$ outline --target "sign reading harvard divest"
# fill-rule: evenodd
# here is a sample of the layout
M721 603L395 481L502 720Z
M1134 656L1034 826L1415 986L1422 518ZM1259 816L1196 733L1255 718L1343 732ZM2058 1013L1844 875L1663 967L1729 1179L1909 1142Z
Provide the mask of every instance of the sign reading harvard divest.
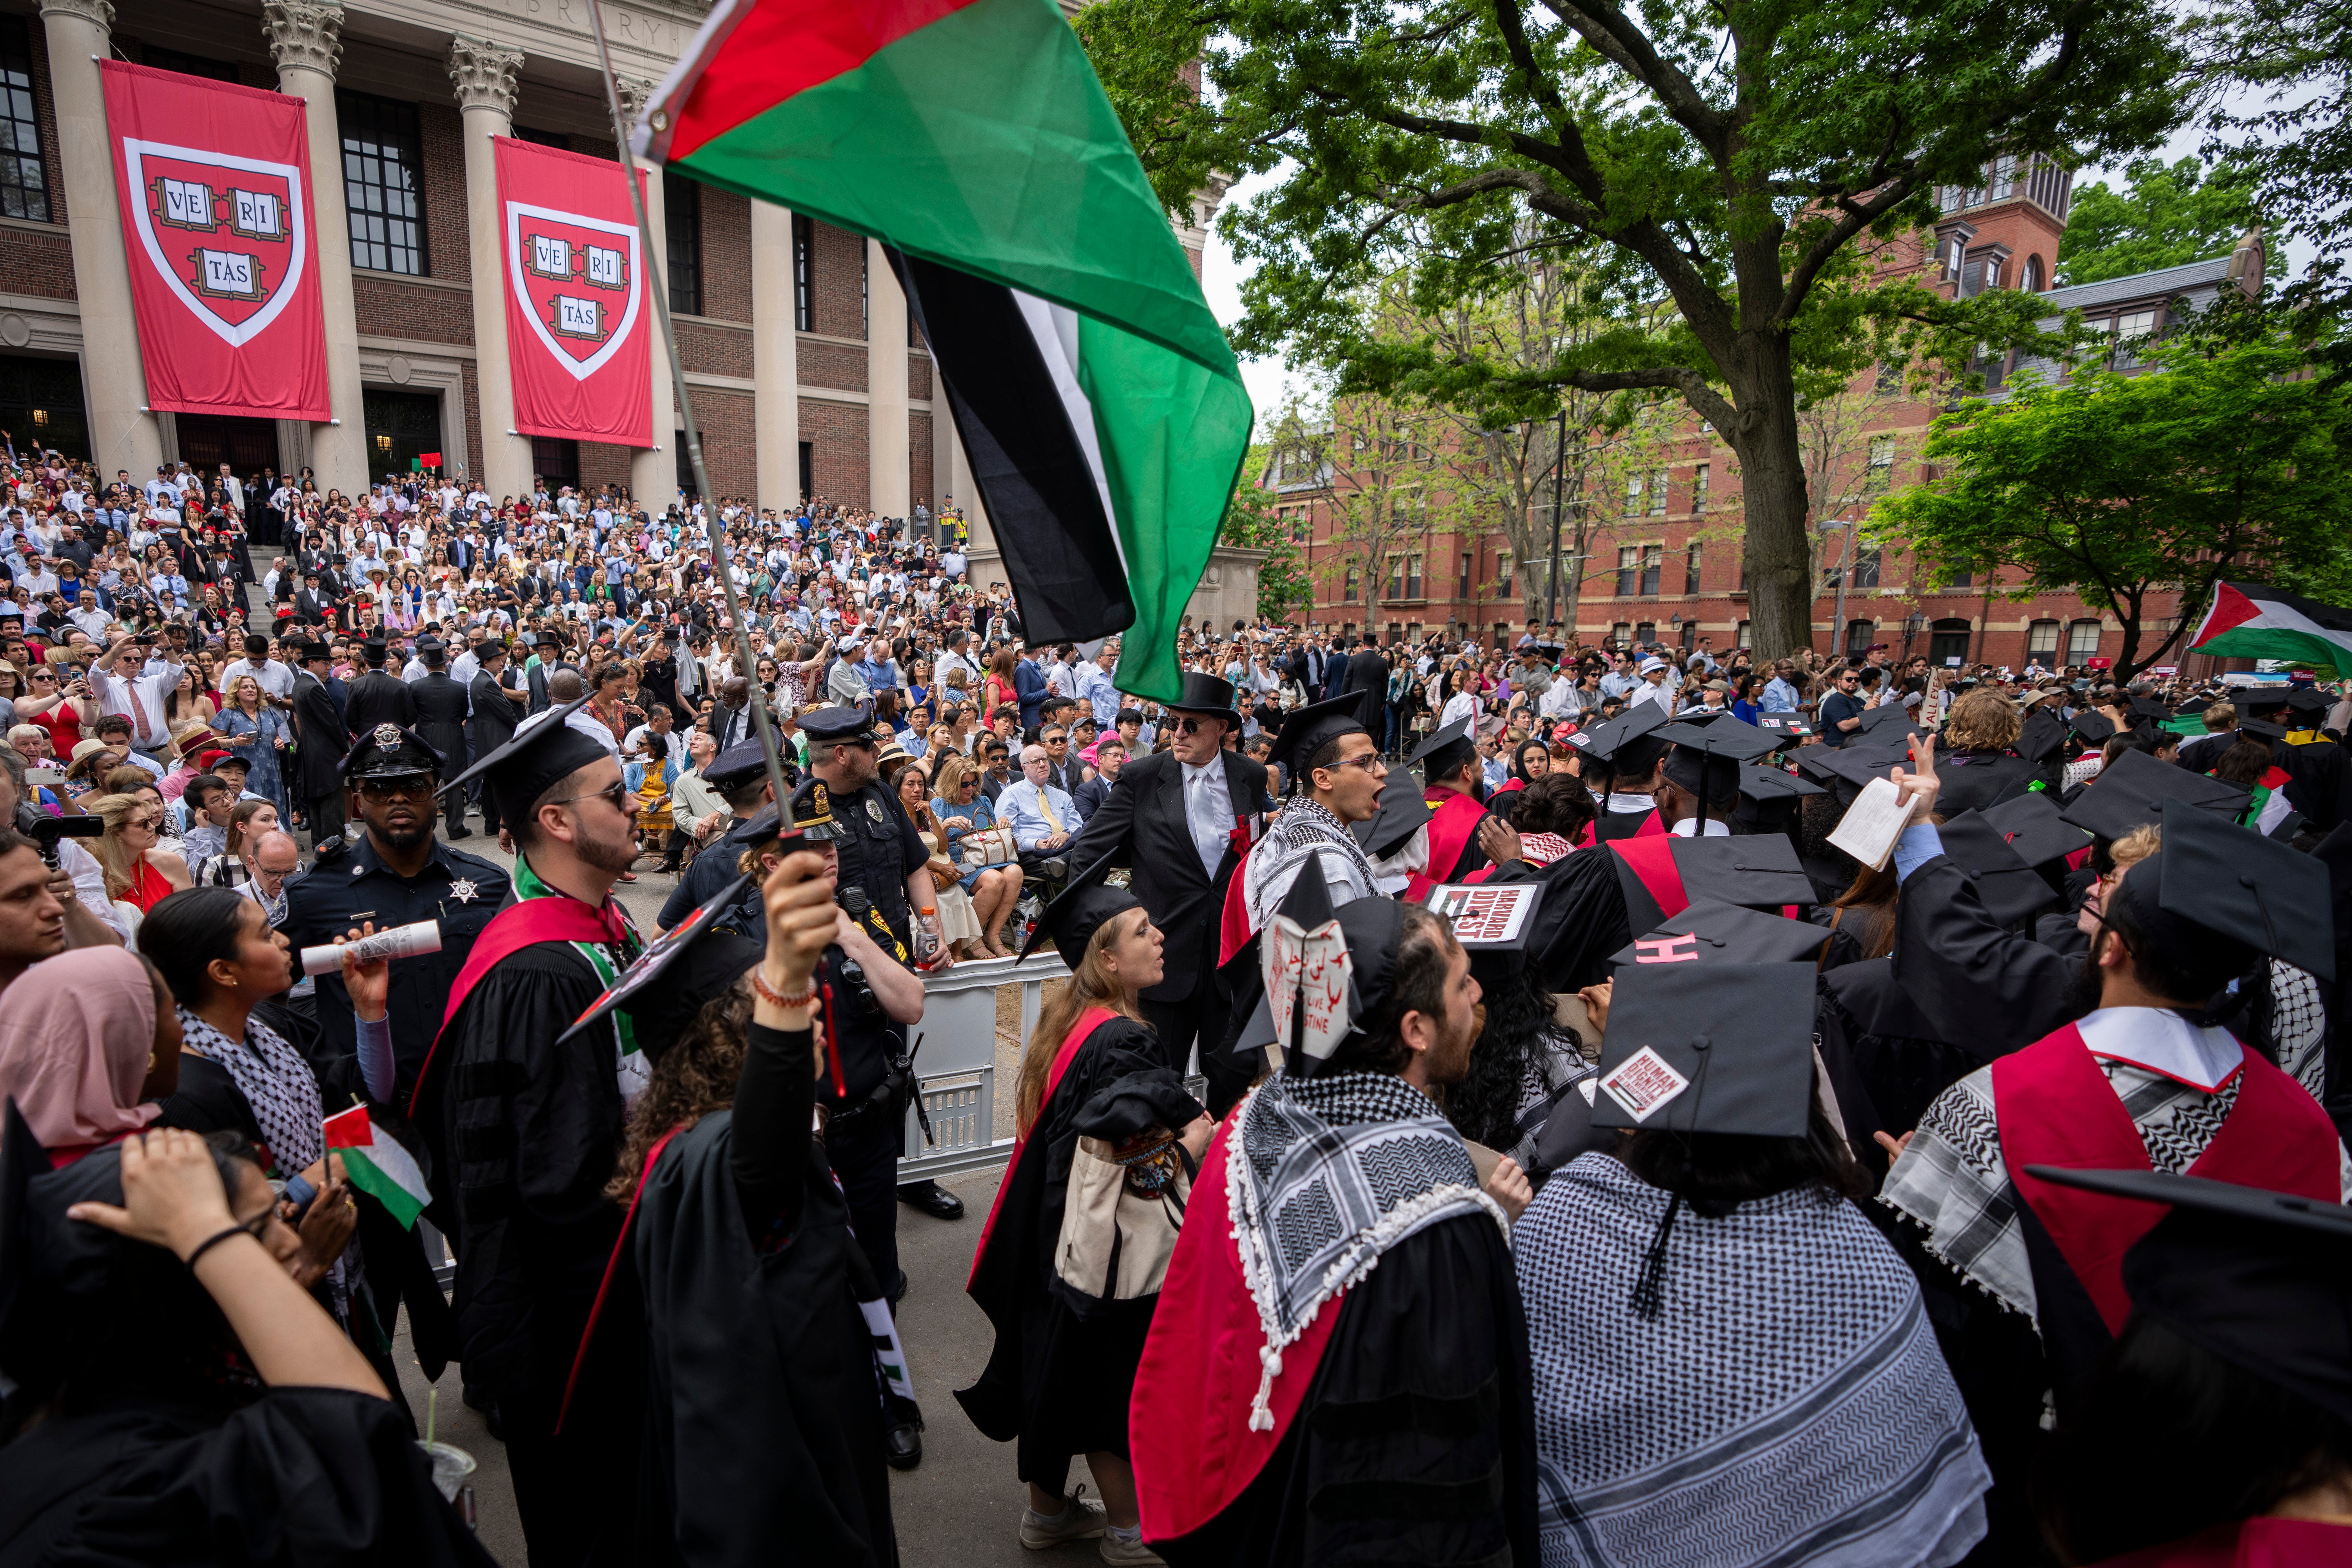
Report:
M153 409L325 421L331 416L312 226L305 105L299 98L105 59L101 70L147 399Z
M652 446L649 333L641 248L630 195L617 163L512 139L494 138L506 282L506 313L517 430L523 435L585 439L643 447Z

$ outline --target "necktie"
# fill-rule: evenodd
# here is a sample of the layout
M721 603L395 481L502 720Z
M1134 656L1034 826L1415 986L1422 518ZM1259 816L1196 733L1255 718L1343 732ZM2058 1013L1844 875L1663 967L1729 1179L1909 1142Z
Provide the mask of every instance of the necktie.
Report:
M136 683L136 677L124 680L133 718L138 729L139 738L143 742L157 731L146 703L141 695Z
M1062 826L1051 805L1046 786L1041 784L1038 788L1038 799L1041 811L1054 832L1059 833L1063 831Z

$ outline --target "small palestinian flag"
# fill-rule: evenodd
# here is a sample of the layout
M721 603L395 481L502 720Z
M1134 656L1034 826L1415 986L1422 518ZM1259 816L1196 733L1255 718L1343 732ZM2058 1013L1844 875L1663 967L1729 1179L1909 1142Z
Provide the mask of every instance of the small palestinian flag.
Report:
M430 1202L430 1194L418 1165L405 1149L388 1134L373 1129L364 1107L356 1106L324 1121L325 1141L330 1152L341 1153L347 1176L354 1186L374 1197L405 1227L414 1227L416 1217Z
M2326 673L2352 669L2352 611L2302 598L2256 584L2223 582L2216 584L2215 601L2190 638L2189 651L2212 656L2308 664Z
M939 371L1032 645L1123 635L1117 688L1163 701L1181 695L1175 632L1206 565L1248 443L1254 415L1231 350L1082 47L1054 0L721 0L655 96L633 142L638 153L694 178L882 240Z

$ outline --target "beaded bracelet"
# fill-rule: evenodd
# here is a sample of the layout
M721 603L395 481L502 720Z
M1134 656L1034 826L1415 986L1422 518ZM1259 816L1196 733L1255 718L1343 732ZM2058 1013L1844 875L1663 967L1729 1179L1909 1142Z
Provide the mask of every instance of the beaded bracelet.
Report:
M751 972L752 985L759 997L775 1006L789 1009L803 1007L812 1005L817 998L817 984L813 972L804 991L796 995L787 996L778 992L766 982L760 969L754 968Z

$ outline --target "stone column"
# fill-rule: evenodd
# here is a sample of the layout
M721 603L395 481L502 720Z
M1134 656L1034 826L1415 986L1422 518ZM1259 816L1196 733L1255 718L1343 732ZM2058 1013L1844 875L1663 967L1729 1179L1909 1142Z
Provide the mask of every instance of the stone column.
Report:
M952 495L965 516L967 537L967 583L984 593L992 581L1006 580L1001 552L997 545L959 432L950 430L951 459L949 481L943 482L942 489Z
M635 450L631 458L630 489L634 500L656 516L676 497L679 447L670 365L654 300L649 296L645 307L649 346L651 448ZM656 250L653 260L667 286L666 208L662 174L658 166L638 162L635 166L644 171L647 225ZM655 84L642 79L621 77L617 81L624 119L632 131L642 115Z
M163 457L156 419L144 411L146 397L98 60L110 55L110 29L115 13L111 0L44 0L41 6L58 137L61 186L71 197L66 219L71 243L82 341L81 367L94 464L109 482L118 468L128 468L135 484L151 479Z
M760 505L783 509L800 500L797 350L792 216L788 209L755 198L751 205L757 499Z
M492 499L528 493L531 473L530 439L513 434L514 407L506 328L502 234L492 137L510 134L521 53L482 39L453 34L447 68L462 119L480 429L484 457L480 482Z
M344 14L341 0L264 0L262 26L279 72L279 91L304 100L311 179L311 233L322 304L325 355L333 419L341 423L312 423L308 447L321 489L335 486L349 495L363 493L368 482L366 439L340 136L334 92Z
M868 386L869 507L879 515L904 519L911 515L911 483L908 445L908 308L906 299L878 241L868 239L866 256Z

